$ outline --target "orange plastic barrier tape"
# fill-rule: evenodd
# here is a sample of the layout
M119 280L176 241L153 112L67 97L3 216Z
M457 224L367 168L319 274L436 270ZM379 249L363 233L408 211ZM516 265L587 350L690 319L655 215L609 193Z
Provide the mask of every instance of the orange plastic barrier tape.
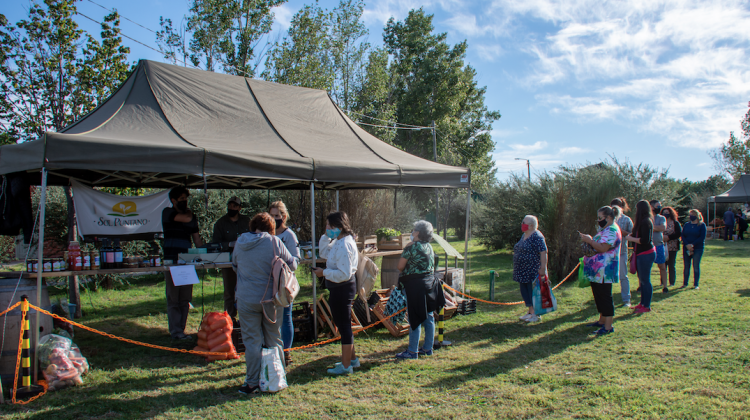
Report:
M443 286L448 289L465 297L476 300L480 302L497 305L516 305L524 303L523 301L511 302L497 302L485 300L475 297L469 295L455 289L447 285ZM551 289L554 290L568 280L576 271L579 267L580 263L561 281Z

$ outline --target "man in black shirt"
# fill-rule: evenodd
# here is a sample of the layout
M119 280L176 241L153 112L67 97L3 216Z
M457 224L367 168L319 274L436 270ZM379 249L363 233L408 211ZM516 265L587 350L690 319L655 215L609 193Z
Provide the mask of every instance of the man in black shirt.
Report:
M189 192L185 187L180 186L172 189L168 195L173 207L164 209L162 215L162 221L164 237L164 259L177 261L179 253L185 253L192 247L191 240L197 247L202 246L197 219L187 207ZM192 293L193 285L178 286L174 285L170 272L166 270L165 275L168 321L169 331L172 338L178 340L192 339L184 331L186 326Z
M249 231L250 218L239 213L241 208L241 202L237 196L230 198L227 204L227 214L222 217L215 223L213 233L212 242L217 243L221 243L222 249L232 252L234 243L240 235ZM237 276L235 272L232 268L221 268L224 288L224 308L233 320L237 318L237 310L235 306L235 292L237 280Z

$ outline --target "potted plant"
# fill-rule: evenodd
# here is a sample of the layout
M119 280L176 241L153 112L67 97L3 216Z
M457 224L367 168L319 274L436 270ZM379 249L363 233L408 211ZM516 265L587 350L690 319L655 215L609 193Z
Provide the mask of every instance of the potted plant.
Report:
M385 241L389 241L393 238L401 235L400 231L390 228L378 228L376 232L378 243Z

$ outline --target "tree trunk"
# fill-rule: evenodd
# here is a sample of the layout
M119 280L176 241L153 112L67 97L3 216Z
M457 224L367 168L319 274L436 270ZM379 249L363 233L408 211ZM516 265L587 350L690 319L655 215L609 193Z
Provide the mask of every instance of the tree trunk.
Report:
M75 241L77 240L77 231L75 211L72 198L71 190L69 186L64 187L66 199L67 208L68 238L68 242ZM74 275L68 277L69 289L69 302L76 305L75 319L82 317L82 313L78 280L78 276Z

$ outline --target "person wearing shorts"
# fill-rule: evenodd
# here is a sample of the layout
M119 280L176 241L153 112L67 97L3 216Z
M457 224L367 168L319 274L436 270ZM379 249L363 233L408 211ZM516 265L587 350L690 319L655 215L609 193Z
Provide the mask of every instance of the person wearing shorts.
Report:
M661 215L661 203L657 200L652 200L649 202L652 209L653 215L653 235L652 239L656 254L654 262L659 268L662 291L664 293L668 293L668 279L666 263L667 255L667 251L663 241L663 232L666 230L667 222L665 217Z

